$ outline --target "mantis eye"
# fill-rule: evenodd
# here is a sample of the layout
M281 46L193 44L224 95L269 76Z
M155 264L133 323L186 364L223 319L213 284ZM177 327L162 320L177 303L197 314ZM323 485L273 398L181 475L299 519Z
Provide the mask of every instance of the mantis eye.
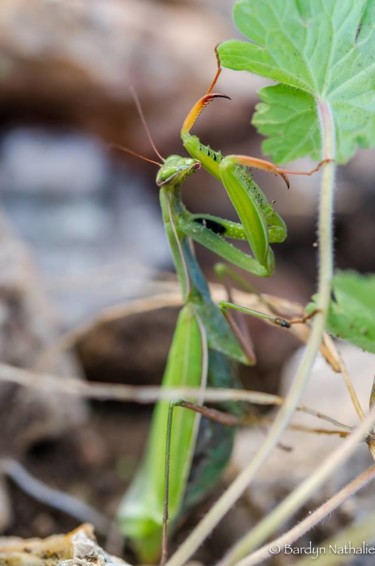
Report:
M171 182L176 175L178 174L179 170L175 167L162 167L159 171L156 178L156 183L158 186L162 186L166 184Z

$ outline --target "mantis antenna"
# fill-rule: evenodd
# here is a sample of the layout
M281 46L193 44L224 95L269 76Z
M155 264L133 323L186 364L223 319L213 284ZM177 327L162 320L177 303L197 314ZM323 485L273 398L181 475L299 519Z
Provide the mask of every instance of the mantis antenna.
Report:
M144 156L137 152L125 146L118 144L110 143L110 147L114 148L139 158L143 160L161 167L165 160L157 149L152 137L147 123L144 114L139 98L133 86L130 87L132 95L134 101L140 118L148 139L155 154L160 158L161 162L156 161Z
M159 166L159 167L163 164L161 163L146 157L130 149L125 146L119 144L115 144L113 143L109 145L111 146L110 147L114 148L139 158L143 160Z
M147 136L152 148L161 161L164 162L165 160L157 149L150 132L148 125L146 121L140 101L138 96L133 86L131 86L130 89L135 103L137 108L138 113ZM160 163L157 164L160 165Z

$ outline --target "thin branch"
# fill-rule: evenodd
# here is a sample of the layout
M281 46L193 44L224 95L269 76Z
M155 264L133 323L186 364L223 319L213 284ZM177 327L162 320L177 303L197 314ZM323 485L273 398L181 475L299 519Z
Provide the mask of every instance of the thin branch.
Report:
M255 391L225 388L208 388L203 392L198 388L161 388L157 386L132 386L120 384L106 384L98 382L94 383L67 376L60 376L27 370L0 363L0 382L5 381L33 389L46 389L73 396L104 401L135 402L142 404L151 404L161 400L173 401L188 398L195 400L201 399L206 402L240 401L261 405L273 405L280 406L285 402L281 396ZM330 423L337 427L350 431L353 428L307 406L299 406L298 410Z
M0 460L0 472L7 476L26 493L35 499L63 512L77 519L81 522L87 522L92 523L97 531L101 534L106 534L111 527L111 520L92 507L77 498L58 489L49 486L33 476L16 460L9 458L4 458Z
M274 554L282 553L284 547L291 545L305 534L336 509L340 505L359 490L375 479L375 464L359 475L331 498L291 529L279 537L273 540L256 551L250 557L240 561L236 566L252 566L262 563L268 559Z
M367 549L366 541L373 541L375 529L375 511L363 517L361 521L344 529L338 534L325 541L325 544L317 547L317 551L314 557L314 565L321 566L332 566L336 565L341 566L348 561L352 562L354 553L349 550L345 552L345 547L360 550L355 554L369 555L374 553L374 547L372 544ZM311 566L311 555L295 562L293 566Z

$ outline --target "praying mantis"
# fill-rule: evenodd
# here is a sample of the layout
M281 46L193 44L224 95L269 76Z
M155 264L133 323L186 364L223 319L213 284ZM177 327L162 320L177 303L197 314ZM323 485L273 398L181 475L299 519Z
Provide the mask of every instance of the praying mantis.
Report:
M270 245L283 242L287 234L286 224L269 202L248 171L249 167L259 168L280 175L288 185L288 174L310 175L319 169L323 162L310 172L297 172L284 170L264 160L240 155L225 156L205 145L190 132L197 118L206 105L216 98L229 98L213 91L222 70L216 50L218 66L216 74L209 88L188 113L181 130L182 142L190 157L172 155L165 159L156 150L145 124L147 134L155 151L162 161L155 181L160 190L160 201L164 225L177 274L182 290L183 306L179 315L161 387L193 387L203 392L207 385L215 387L233 387L236 383L234 363L254 364L254 359L233 325L229 323L223 311L232 307L231 303L216 304L212 301L207 283L194 254L193 242L197 242L232 264L260 277L270 276L274 269L274 255ZM204 418L196 411L188 411L179 405L178 399L172 405L165 401L160 401L154 411L150 434L144 460L138 473L119 507L118 520L122 532L130 540L140 560L149 563L158 560L163 549L165 561L166 534L165 524L168 517L173 529L189 508L201 500L217 483L230 457L234 434L234 429ZM239 222L233 222L208 214L192 214L185 208L180 190L186 178L196 172L201 166L222 183L238 215ZM279 326L289 326L289 322L240 307L244 312L270 320ZM244 240L248 242L252 255L237 248L228 240ZM219 407L238 415L240 409L233 404Z

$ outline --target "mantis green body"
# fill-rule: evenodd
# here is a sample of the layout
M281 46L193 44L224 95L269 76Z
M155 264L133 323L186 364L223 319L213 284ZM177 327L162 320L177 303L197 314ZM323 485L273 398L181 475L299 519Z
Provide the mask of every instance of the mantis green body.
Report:
M210 230L196 223L196 218L187 211L182 203L180 186L187 176L194 172L199 164L195 159L172 156L166 160L157 177L160 188L160 200L166 232L183 292L184 305L179 315L162 383L163 387L194 387L203 389L208 385L219 387L233 387L235 380L235 368L232 360L249 363L223 314L211 298L206 281L195 258L190 239L184 231L187 225L208 231ZM232 448L234 430L202 418L198 414L176 406L174 412L170 448L169 492L168 513L173 525L184 512L198 502L216 485L229 458ZM165 497L165 483L166 435L169 407L169 402L159 402L154 413L146 455L140 471L124 498L118 513L121 529L132 542L141 561L152 562L160 556L163 525L163 504Z
M245 352L220 308L212 301L206 281L195 258L192 241L199 243L230 263L258 276L265 277L271 275L274 268L274 256L270 244L285 241L286 227L248 171L247 167L256 167L279 174L287 181L286 173L291 173L265 161L240 155L224 156L201 143L190 131L202 109L213 99L222 95L211 93L220 72L220 67L207 93L194 106L186 118L181 131L182 142L191 157L170 156L163 161L155 181L160 188L160 201L165 228L182 291L184 305L178 319L161 387L192 387L204 389L207 385L214 387L233 387L235 382L234 361L248 364L255 363ZM188 509L202 499L217 483L230 456L233 440L233 430L201 417L196 413L176 406L170 436L170 454L168 498L168 514L172 529ZM169 403L161 401L156 406L145 456L140 470L121 503L118 513L119 524L124 535L131 540L139 558L144 562L154 562L161 554L166 484L165 463L168 455L166 433L169 415ZM202 166L223 184L238 214L239 222L233 222L208 214L191 214L184 206L181 195L181 186L187 177ZM252 252L251 256L236 247L229 240L247 240ZM225 409L236 413L236 407L226 405Z
M204 389L207 385L217 387L233 387L235 383L235 369L233 361L250 363L219 307L212 301L206 281L195 258L191 240L195 240L234 264L259 274L268 274L273 261L272 250L268 246L269 237L262 243L265 266L261 265L258 260L241 251L224 238L246 239L246 234L242 225L212 216L191 214L184 206L181 196L181 186L186 178L200 167L201 160L173 155L166 159L157 176L157 183L160 188L160 200L165 228L175 265L182 289L184 306L179 316L162 383L162 387L195 387ZM208 420L193 412L177 407L174 412L170 449L171 454L168 511L172 526L191 507L204 497L216 485L231 454L234 430ZM154 413L146 455L140 471L124 498L118 514L122 531L131 539L139 557L145 562L156 561L160 553L163 524L163 504L165 497L165 478L166 436L169 402L159 402ZM250 176L246 177L242 166L234 173L247 180L243 196L245 203L253 194L262 195ZM217 164L219 153L212 157L212 151L201 145L201 150L208 164L207 153L211 153L211 161ZM227 411L236 412L236 406L226 407ZM263 195L261 202L263 209L265 200ZM198 433L200 420L202 430ZM267 224L267 220L262 219L263 224ZM193 462L200 461L198 466Z

